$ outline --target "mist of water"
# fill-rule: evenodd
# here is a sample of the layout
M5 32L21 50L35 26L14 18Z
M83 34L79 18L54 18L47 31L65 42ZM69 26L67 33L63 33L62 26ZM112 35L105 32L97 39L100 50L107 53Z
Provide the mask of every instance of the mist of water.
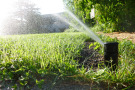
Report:
M66 12L70 15L82 26L83 26L86 31L86 34L87 32L89 36L93 39L98 42L102 45L104 45L104 43L100 40L98 36L96 36L94 32L93 32L83 23L70 11L67 9Z

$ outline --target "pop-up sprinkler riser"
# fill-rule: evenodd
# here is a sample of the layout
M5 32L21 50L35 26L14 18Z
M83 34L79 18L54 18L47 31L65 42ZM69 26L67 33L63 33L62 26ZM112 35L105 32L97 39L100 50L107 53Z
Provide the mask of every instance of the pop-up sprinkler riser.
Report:
M116 42L106 42L108 43L104 43L104 62L107 67L112 67L112 70L116 70L116 69L118 65L118 43Z

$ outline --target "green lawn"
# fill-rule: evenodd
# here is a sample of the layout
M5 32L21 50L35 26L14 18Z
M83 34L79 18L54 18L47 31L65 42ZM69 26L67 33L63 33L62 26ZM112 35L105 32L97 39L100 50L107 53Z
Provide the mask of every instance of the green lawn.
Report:
M18 82L22 85L26 85L39 79L45 77L45 75L61 75L65 76L74 75L78 73L77 66L78 66L77 61L74 60L75 57L79 55L80 52L84 45L83 44L85 40L85 39L89 38L87 36L81 33L59 33L55 34L43 34L27 35L23 35L5 36L1 36L0 39L0 70L1 68L0 74L0 78L2 81L9 80L17 81Z
M134 59L135 59L134 53L135 49L135 45L131 42L126 40L120 41L108 37L100 36L100 38L104 41L118 41L119 43L119 66L117 71L112 72L106 67L105 69L94 71L91 69L87 72L85 68L78 68L78 63L75 59L76 57L80 55L80 51L83 49L85 40L89 39L89 37L82 33L78 32L79 33L60 33L42 34L24 35L2 36L0 38L0 82L4 82L10 80L23 86L30 85L39 85L45 82L43 81L53 76L54 81L56 81L55 77L59 77L63 79L64 81L65 77L67 80L70 75L70 79L71 79L89 82L89 81L100 82L104 82L108 84L108 85L115 84L116 87L122 86L125 88L129 88L135 84L135 63ZM103 50L103 47L101 47L101 50ZM96 45L100 46L99 44Z

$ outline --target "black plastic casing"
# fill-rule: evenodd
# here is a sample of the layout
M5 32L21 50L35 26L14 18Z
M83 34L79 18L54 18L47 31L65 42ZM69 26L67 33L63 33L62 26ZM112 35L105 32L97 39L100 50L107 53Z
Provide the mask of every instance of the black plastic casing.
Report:
M104 62L106 66L111 67L112 67L113 70L117 70L116 69L118 65L118 42L106 42L108 43L104 43Z

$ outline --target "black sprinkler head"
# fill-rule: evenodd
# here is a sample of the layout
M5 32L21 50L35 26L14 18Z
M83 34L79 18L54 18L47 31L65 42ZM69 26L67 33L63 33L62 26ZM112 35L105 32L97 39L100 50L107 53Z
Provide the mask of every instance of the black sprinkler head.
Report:
M113 67L110 69L115 70L116 70L116 69L118 65L118 42L106 42L108 43L104 43L104 62L107 67Z

